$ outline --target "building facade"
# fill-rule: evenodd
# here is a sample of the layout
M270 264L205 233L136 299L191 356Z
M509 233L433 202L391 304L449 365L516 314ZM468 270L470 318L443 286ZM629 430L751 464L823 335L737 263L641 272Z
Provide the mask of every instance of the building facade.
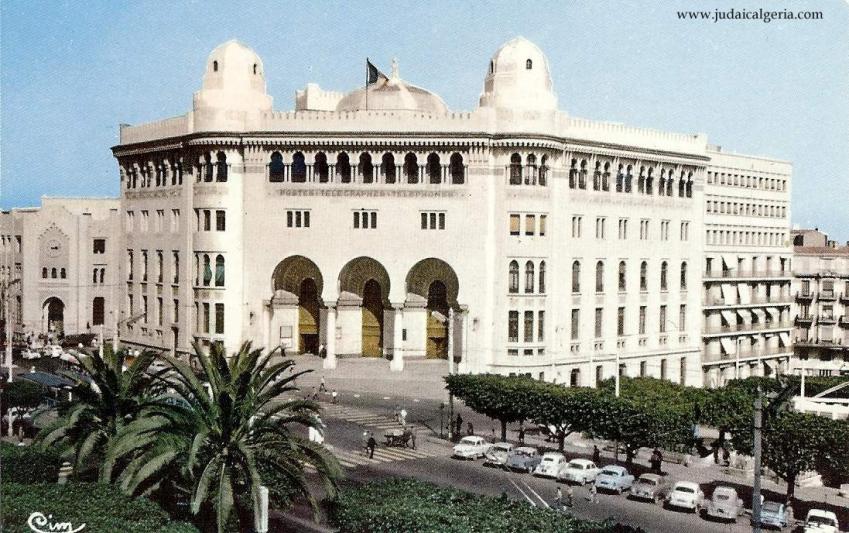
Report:
M826 376L849 374L849 243L840 247L819 230L793 230L794 256L793 280L795 353L792 362L792 372Z
M64 335L90 333L112 337L116 329L116 302L120 293L117 265L118 247L123 238L118 222L119 200L91 198L45 198L39 208L20 208L0 213L0 234L2 238L2 277L12 283L8 300L11 307L13 334L17 339L41 335L56 339Z

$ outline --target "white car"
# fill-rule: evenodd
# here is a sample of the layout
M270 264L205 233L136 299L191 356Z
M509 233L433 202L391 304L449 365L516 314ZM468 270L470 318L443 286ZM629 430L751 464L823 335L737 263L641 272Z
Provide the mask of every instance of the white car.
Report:
M561 481L583 484L594 482L600 470L592 461L585 459L573 459L563 466L557 477Z
M454 446L453 451L453 456L462 459L473 459L486 456L485 455L492 445L486 441L483 437L475 436L468 436L462 438L457 445Z
M539 464L534 470L533 475L536 476L555 478L557 477L562 467L566 464L567 460L563 454L558 452L546 452L543 456Z
M804 526L804 533L840 533L839 525L835 512L818 509L809 509Z
M508 456L513 449L513 445L505 442L499 442L491 445L485 455L483 464L486 466L488 465L497 466L502 466L506 463Z
M602 468L596 477L595 481L595 485L598 490L602 490L615 492L619 494L632 488L634 481L634 476L630 474L625 467L617 465L609 465Z
M26 360L34 360L39 359L43 356L40 353L34 350L26 349L22 354L22 358Z
M704 499L704 494L697 483L684 481L679 481L674 484L667 496L666 501L667 506L672 507L687 509L697 513L701 510Z
M43 352L45 356L54 358L58 358L62 356L64 352L61 346L57 345L48 345L44 347Z

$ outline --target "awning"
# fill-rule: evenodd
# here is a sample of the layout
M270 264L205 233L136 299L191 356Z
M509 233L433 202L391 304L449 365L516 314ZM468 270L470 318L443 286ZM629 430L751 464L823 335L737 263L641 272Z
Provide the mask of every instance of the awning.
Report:
M748 309L737 309L736 311L745 324L751 324L752 322L752 316Z
M773 307L769 307L765 309L770 315L772 318L773 322L780 322L780 310L777 308Z
M765 322L766 312L762 309L757 309L757 308L751 310L753 314L757 317L760 324L764 324Z
M75 384L66 378L53 374L42 372L29 372L31 373L21 374L20 377L47 387L54 388L61 388L73 386Z
M723 254L722 257L723 262L726 268L730 270L736 270L738 267L738 256L731 254Z
M724 283L720 285L722 297L725 304L731 304L736 301L736 295L732 284Z
M731 326L736 325L736 316L733 310L721 310L721 315L727 322Z
M730 339L723 336L720 340L723 349L727 355L736 355L736 350L734 342Z
M789 347L790 345L790 334L786 332L779 332L779 334L783 347Z
M737 284L737 288L739 292L740 298L740 304L748 304L752 302L751 287L745 283Z

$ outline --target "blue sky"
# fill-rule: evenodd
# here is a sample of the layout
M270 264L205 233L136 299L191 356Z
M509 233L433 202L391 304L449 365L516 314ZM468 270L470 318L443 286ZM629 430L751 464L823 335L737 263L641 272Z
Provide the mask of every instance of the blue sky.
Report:
M313 80L326 89L349 90L361 84L366 55L387 72L392 57L399 57L401 77L439 93L453 111L474 109L491 54L505 41L520 34L537 43L548 56L561 108L575 116L673 131L708 133L710 142L734 151L791 160L794 164L792 223L820 227L841 241L849 240L849 4L846 0L695 2L566 1L545 3L491 2L291 2L121 1L54 2L2 0L0 47L2 106L0 130L0 208L37 204L41 195L117 195L119 174L109 148L117 142L118 123L141 123L187 112L193 92L199 88L206 58L215 45L235 37L261 54L276 109L292 109L294 91ZM696 9L822 9L823 21L680 21L675 11Z

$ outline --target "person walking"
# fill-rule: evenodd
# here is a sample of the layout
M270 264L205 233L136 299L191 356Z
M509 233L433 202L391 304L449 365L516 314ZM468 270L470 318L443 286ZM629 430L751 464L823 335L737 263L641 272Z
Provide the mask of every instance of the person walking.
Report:
M411 435L411 439L412 449L416 450L416 431L414 427L410 427Z
M470 436L474 435L474 433L473 426L471 422L468 422L467 425L467 434Z
M455 435L459 438L460 434L462 430L462 424L463 420L459 412L458 413L456 417L455 431Z
M400 424L403 426L407 425L406 424L407 410L402 408L399 414L400 418Z
M588 502L590 500L593 504L598 503L598 494L597 489L595 483L592 483L589 488Z
M593 450L592 459L594 463L598 466L600 462L600 450L597 445L594 445Z
M400 406L396 403L394 410L394 419L396 422L400 424Z
M368 431L364 431L362 435L361 442L361 446L363 450L363 454L368 456L368 449L369 433Z
M567 485L566 494L566 504L569 508L573 507L574 501L574 493L573 489L571 485Z
M556 510L562 507L563 505L561 487L558 485L556 489L555 506Z
M518 434L518 441L520 445L524 445L525 443L525 434L524 427L522 426L521 425ZM559 489L558 487L558 491L559 493Z
M332 404L336 404L337 402L337 391L334 389L333 388L331 395L332 400Z
M319 392L327 392L326 382L326 378L323 376L322 375L319 388Z
M376 445L377 444L373 434L374 433L370 433L369 436L367 443L367 447L369 454L369 458L372 459L373 457Z

